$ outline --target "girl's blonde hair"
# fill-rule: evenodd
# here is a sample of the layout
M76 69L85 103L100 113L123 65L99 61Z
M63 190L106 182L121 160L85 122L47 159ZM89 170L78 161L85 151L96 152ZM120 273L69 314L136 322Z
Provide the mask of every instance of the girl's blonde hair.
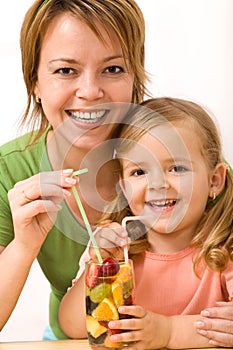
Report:
M224 162L222 154L221 140L215 123L205 110L193 102L175 98L162 97L148 100L142 103L141 106L135 106L126 119L121 131L117 152L119 159L132 145L132 141L137 141L148 131L158 125L169 122L188 120L192 123L195 133L199 140L202 155L210 172L220 163ZM212 270L223 270L226 266L229 258L233 261L233 176L227 164L226 163L227 170L226 174L225 187L215 200L209 198L206 204L205 212L197 228L197 232L191 244L202 249L195 260L195 267L196 271L199 262L204 261ZM107 216L114 221L120 222L125 215L133 215L124 197L123 193L120 192L117 199L112 203L112 213ZM136 245L136 253L140 252L146 248L148 244L144 236ZM133 242L130 252L135 254L135 243Z
M41 104L36 102L36 97L34 91L37 80L37 75L41 48L44 36L49 25L54 18L62 14L68 13L85 22L98 37L103 40L95 22L96 21L105 28L107 32L109 27L113 29L119 40L124 56L128 58L130 63L130 67L134 74L134 82L132 100L133 103L140 103L142 100L146 91L146 82L148 78L144 68L144 56L145 26L143 14L137 4L134 0L45 0L36 0L26 14L22 26L20 40L23 74L28 96L26 109L22 119L21 126L27 125L32 127L32 129L38 129L37 138L45 131L48 126L48 122L43 110Z

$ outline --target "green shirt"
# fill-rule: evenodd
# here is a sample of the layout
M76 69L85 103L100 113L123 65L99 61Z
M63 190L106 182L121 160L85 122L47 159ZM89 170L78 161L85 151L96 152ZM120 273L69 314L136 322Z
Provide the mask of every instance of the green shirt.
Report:
M58 339L65 339L67 338L61 330L58 321L58 311L60 302L77 273L79 259L86 247L88 240L88 235L85 229L81 227L72 214L64 201L62 203L62 209L58 214L55 224L49 233L39 253L37 258L43 272L50 284L51 288L49 311L51 328ZM11 212L7 196L8 191L19 181L26 179L42 171L52 171L48 158L46 148L47 131L34 145L27 146L29 141L30 133L20 137L0 147L0 245L7 246L14 238L14 230L12 221Z

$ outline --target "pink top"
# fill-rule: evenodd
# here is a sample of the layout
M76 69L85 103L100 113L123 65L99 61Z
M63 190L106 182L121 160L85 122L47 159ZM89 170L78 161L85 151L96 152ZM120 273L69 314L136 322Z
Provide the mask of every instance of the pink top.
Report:
M167 255L152 253L147 251L138 255L133 256L135 275L136 289L135 302L146 309L158 313L166 315L190 314L198 314L205 308L215 306L215 301L228 301L233 300L233 261L229 262L227 269L222 272L214 272L207 268L203 268L199 279L195 274L193 268L193 260L194 254L198 251L194 248L187 248L174 254Z

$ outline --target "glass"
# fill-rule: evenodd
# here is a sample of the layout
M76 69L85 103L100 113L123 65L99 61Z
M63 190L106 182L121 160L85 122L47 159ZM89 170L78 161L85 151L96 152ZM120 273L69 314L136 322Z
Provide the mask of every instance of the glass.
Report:
M133 342L127 343L112 343L109 335L122 332L121 330L112 330L108 328L109 321L123 318L127 318L127 315L119 314L117 308L122 305L132 305L134 302L134 281L133 262L129 259L127 263L121 261L117 261L111 258L108 258L101 264L91 261L86 264L85 276L86 290L86 323L87 327L89 344L96 347L103 348L120 348L129 346Z

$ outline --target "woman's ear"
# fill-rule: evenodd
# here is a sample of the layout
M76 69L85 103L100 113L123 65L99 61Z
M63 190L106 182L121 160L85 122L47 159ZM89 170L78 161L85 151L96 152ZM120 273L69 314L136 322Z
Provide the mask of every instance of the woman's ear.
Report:
M40 98L40 93L38 85L38 82L37 82L34 88L34 93L37 98Z
M210 197L212 198L218 196L222 191L224 187L226 178L226 174L227 168L225 163L219 163L214 170L211 176L210 181Z

